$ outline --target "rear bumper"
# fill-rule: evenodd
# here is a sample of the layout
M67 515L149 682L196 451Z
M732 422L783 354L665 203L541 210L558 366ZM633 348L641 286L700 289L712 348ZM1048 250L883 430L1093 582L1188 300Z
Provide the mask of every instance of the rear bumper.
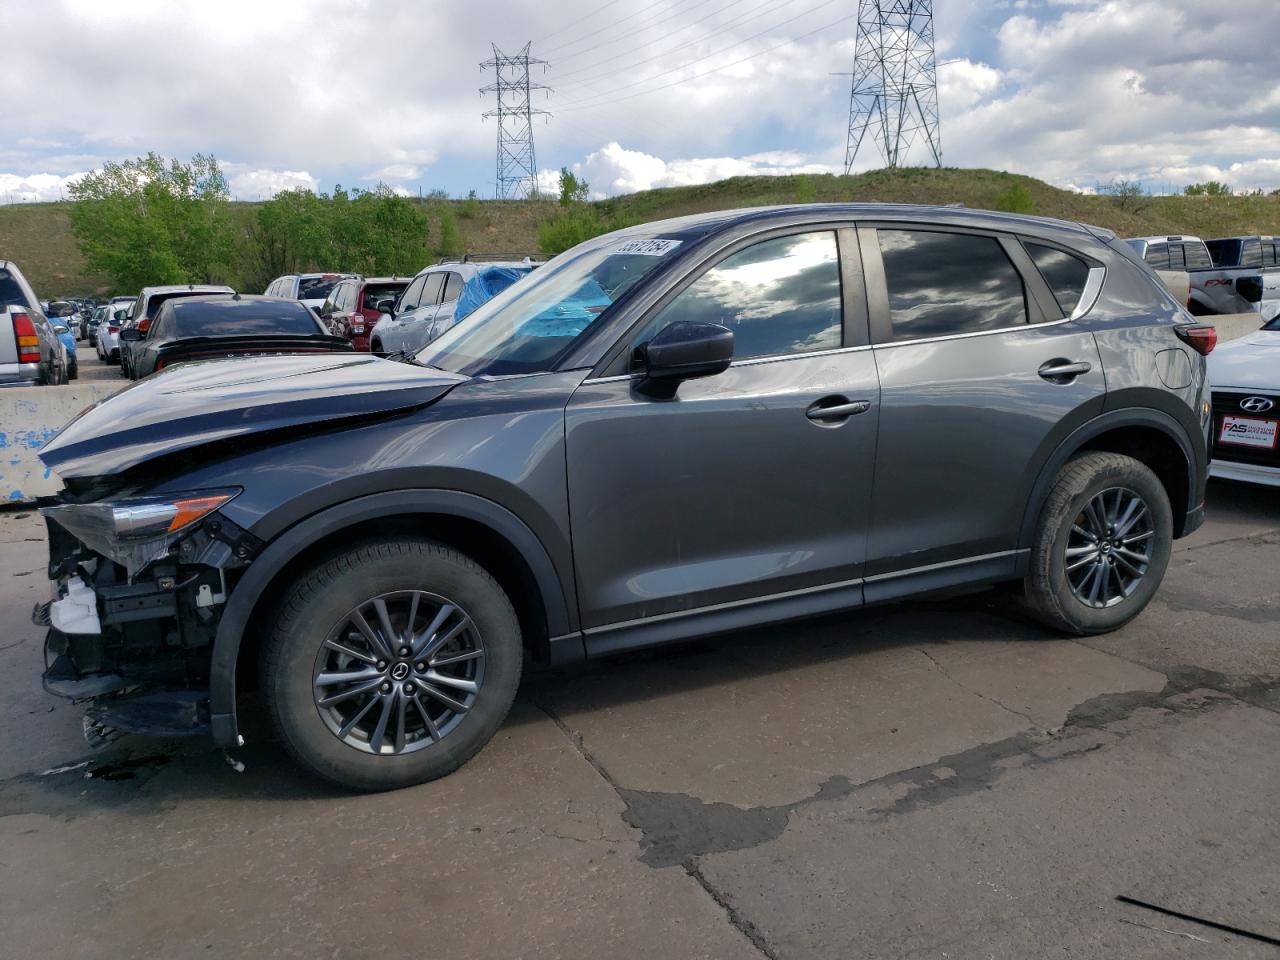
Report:
M10 387L38 385L40 378L40 363L8 363L0 364L0 387Z

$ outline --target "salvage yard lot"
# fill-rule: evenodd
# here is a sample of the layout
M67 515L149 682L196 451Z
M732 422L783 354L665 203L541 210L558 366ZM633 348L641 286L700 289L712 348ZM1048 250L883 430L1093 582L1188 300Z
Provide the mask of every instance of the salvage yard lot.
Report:
M1280 513L1277 491L1213 482L1206 526L1176 547L1165 583L1147 612L1118 633L1079 642L1050 638L996 592L886 607L612 660L562 672L530 670L511 716L491 746L453 777L377 797L342 794L302 775L251 721L239 774L203 741L181 744L132 739L95 755L80 740L80 709L40 692L41 634L27 619L33 602L46 597L44 529L34 512L0 512L0 920L9 957L365 957L418 954L469 957L1275 957L1276 946L1115 901L1120 894L1280 939Z

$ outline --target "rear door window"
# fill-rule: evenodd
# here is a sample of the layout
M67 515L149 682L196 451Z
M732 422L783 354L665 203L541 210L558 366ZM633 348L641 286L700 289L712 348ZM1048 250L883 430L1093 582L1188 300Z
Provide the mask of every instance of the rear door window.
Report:
M1089 265L1080 258L1057 248L1024 241L1025 248L1046 281L1064 315L1068 316L1074 312L1083 295L1090 269Z
M1263 267L1271 267L1277 265L1277 247L1275 243L1267 242L1263 244Z
M781 237L756 243L728 256L698 278L667 305L647 328L651 335L677 321L721 324L734 332L734 358L787 355L838 348L842 342L842 313L839 259L835 232L823 231Z
M419 303L420 306L431 306L438 303L445 279L445 272L439 272L426 275L426 280Z
M1244 240L1241 256L1240 266L1243 268L1257 268L1262 266L1262 252L1260 240L1255 239Z
M1028 323L1028 311L1023 280L996 237L918 230L880 229L878 235L888 291L892 343L1014 327Z
M1170 257L1168 244L1161 243L1159 244L1152 244L1148 246L1144 259L1153 269L1166 270L1170 268Z

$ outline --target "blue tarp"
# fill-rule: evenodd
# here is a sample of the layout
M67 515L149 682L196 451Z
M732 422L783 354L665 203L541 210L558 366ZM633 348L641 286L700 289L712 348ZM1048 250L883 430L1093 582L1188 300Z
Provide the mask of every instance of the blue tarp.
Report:
M454 323L460 321L480 306L530 272L533 267L515 267L494 266L481 269L478 273L465 283L463 289L458 298L454 313Z

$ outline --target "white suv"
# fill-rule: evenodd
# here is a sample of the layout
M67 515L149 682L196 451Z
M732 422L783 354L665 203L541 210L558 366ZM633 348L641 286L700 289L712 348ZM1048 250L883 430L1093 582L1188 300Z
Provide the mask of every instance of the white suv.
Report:
M370 350L376 353L418 350L454 325L454 310L465 285L480 273L495 267L504 267L527 273L541 262L530 259L483 259L469 255L461 260L446 260L428 267L418 273L401 295L391 314L382 314L370 333Z
M287 275L275 279L264 292L265 295L299 300L318 314L327 297L337 283L345 279L359 279L359 274L343 273L303 273L305 274Z

